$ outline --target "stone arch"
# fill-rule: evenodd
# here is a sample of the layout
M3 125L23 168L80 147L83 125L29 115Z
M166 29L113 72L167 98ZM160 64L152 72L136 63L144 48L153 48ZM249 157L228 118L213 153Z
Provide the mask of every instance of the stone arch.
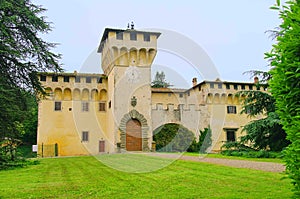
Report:
M121 65L126 65L124 66L128 65L128 51L126 47L122 47L120 50L119 58L120 56L119 63Z
M73 99L76 100L81 100L80 94L80 90L77 88L73 90Z
M237 94L233 95L233 104L239 104L239 98Z
M63 98L65 100L72 100L72 96L71 89L70 88L66 88L64 89Z
M212 93L208 93L206 101L208 103L212 103L213 101L213 94Z
M218 93L217 92L214 96L214 103L219 104L220 102L220 94Z
M145 48L143 48L139 50L139 64L140 66L144 66L147 65L147 53Z
M121 120L119 127L119 129L121 133L120 138L121 136L121 143L120 147L123 149L126 149L126 126L129 120L135 119L139 121L141 125L142 135L142 149L143 151L147 151L149 150L148 143L149 137L148 135L149 127L147 123L147 120L142 114L135 110L131 110L129 113L125 114Z
M107 91L105 89L101 89L100 91L99 98L100 101L107 101Z
M80 100L83 100L88 101L89 99L89 90L85 88L85 89L82 90L82 99Z
M114 47L113 45L112 50L113 57L115 64L119 65L119 60L120 62L119 57L119 50L115 45Z
M60 88L55 88L54 93L54 99L57 100L62 100L62 89Z
M228 94L227 101L228 104L233 104L233 95L232 94Z
M46 89L45 87L46 97L45 95L46 99L52 100L53 98L54 93L53 92L52 88L48 87Z
M98 90L96 89L92 89L91 94L91 99L94 101L98 101L99 99Z
M151 49L148 50L148 64L151 64L156 54L156 50L151 48Z
M138 53L138 52L136 48L131 48L129 52L129 65L134 65L134 66L138 64L137 62L138 60L137 61Z
M226 94L224 92L221 96L221 104L225 104L226 102Z

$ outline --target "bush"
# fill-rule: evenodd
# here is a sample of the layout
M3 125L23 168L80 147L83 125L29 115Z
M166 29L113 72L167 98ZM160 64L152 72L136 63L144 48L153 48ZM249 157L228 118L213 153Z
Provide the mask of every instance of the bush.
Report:
M156 151L173 152L182 152L187 150L193 141L194 137L194 136L193 132L192 132L183 126L178 124L170 123L171 124L166 124L156 129L153 133L153 139L156 143Z

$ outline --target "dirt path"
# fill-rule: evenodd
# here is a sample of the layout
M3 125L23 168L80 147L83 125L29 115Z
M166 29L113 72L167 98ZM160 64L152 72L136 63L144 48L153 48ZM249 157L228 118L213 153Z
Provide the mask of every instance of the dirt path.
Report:
M157 153L146 153L146 155L155 156L159 157L177 159L186 160L190 161L203 162L221 165L229 166L239 168L246 168L265 171L274 172L284 172L285 168L284 164L279 163L267 162L259 162L255 161L239 160L228 159L216 158L212 158L196 156L187 156L183 155L181 156L177 154Z

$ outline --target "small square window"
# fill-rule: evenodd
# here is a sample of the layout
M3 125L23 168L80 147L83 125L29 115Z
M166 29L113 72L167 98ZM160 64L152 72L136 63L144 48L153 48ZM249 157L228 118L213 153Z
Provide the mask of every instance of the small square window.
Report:
M212 88L214 88L214 83L210 83L210 88L214 89Z
M222 89L222 83L218 83L218 89Z
M75 82L78 83L80 83L80 76L76 76L75 78Z
M69 76L64 76L64 82L69 82Z
M82 141L86 141L85 142L89 141L89 132L87 131L83 131L82 134Z
M57 75L53 75L52 78L52 82L58 82L58 76Z
M106 103L104 102L100 102L99 105L99 111L106 111Z
M234 90L238 90L238 85L235 84L234 86Z
M82 111L84 112L88 112L89 110L89 102L82 102Z
M241 85L241 89L244 90L245 90L245 85Z
M57 102L57 100L54 105L54 110L57 111L61 111L62 109L61 102Z
M232 142L236 141L235 130L226 130L226 134L227 142Z
M102 82L102 77L97 77L97 83L101 84Z
M259 90L260 90L260 86L256 86L256 89Z
M249 90L253 90L253 85L249 85Z
M46 81L46 76L45 75L41 75L40 77L40 81Z
M86 83L91 83L91 79L93 78L89 77L86 77Z
M181 94L180 92L179 97L182 98L183 96L182 92Z
M230 84L226 84L226 89L230 89Z
M117 32L116 35L116 39L119 40L123 40L123 32Z
M130 32L130 40L135 40L133 41L137 40L137 33L135 32Z
M227 113L230 114L236 114L236 106L227 106Z
M144 33L144 41L150 41L150 34L148 33Z

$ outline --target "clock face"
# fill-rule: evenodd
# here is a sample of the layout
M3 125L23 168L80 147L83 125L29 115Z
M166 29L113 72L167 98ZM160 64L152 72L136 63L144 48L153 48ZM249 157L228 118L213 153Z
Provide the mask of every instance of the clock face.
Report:
M129 66L127 70L126 71L126 77L127 81L131 83L135 83L139 81L140 79L140 72L138 68L139 67L133 66Z

